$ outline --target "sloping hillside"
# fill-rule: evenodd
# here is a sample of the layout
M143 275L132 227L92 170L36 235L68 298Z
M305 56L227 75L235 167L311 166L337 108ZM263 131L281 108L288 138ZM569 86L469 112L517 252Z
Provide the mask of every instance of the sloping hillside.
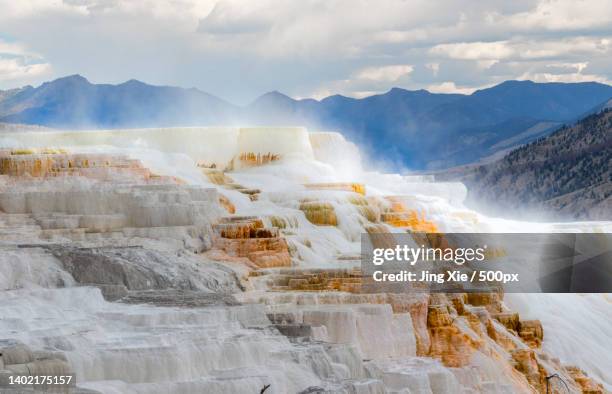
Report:
M549 136L538 140L513 151L498 161L483 165L459 168L438 176L438 178L462 180L468 187L470 203L494 208L515 214L520 211L550 213L563 218L606 220L612 220L612 109L605 109L599 113L588 116L571 127L564 126Z

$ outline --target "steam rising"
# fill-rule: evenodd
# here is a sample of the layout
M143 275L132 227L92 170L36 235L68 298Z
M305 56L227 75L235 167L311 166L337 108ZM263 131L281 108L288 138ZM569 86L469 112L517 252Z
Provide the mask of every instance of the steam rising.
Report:
M175 176L188 183L216 188L234 204L238 215L257 215L288 229L286 238L300 267L351 267L360 252L360 235L368 230L367 214L377 214L367 198L399 195L396 200L426 217L443 232L612 232L612 222L582 223L531 223L487 217L465 207L466 188L460 183L436 183L424 176L407 176L369 171L355 145L333 132L308 133L306 129L297 127L270 128L190 127L122 130L33 132L4 133L0 141L0 146L16 148L59 147L78 152L117 152L139 159L157 174ZM18 321L27 326L46 324L42 330L56 330L69 336L71 331L92 330L87 337L71 336L69 359L85 380L115 380L107 384L118 392L125 392L127 383L143 381L158 373L165 373L154 386L141 386L142 391L165 392L164 380L184 380L208 374L230 365L250 369L243 384L262 385L263 365L274 363L274 382L290 392L318 381L310 370L301 370L297 364L263 357L270 350L281 351L291 347L286 339L261 333L253 334L238 326L236 317L247 326L257 313L248 308L229 311L218 310L189 312L172 310L162 311L151 307L108 304L94 288L70 288L55 292L47 289L62 276L48 256L37 256L37 270L30 269L31 264L9 254L1 257L0 283L3 289L36 288L35 292L1 293L0 315L8 317L8 323L0 321L0 334L15 330L9 321ZM610 376L605 376L611 361L604 344L609 342L609 300L603 296L584 298L580 294L557 295L513 296L510 301L524 312L542 318L553 338L546 336L543 345L566 362L576 362L611 388ZM256 201L226 185L212 183L203 170L224 170L235 184L262 191ZM187 346L170 332L157 330L160 321L173 329L180 326L189 341L199 343L194 347ZM133 369L129 351L112 351L118 342L134 347L141 363ZM196 326L206 326L221 321L224 331L209 330L206 340L197 337ZM18 336L27 343L41 345L35 330L24 328ZM574 342L579 335L597 338L581 343L581 349L565 344ZM338 183L337 190L317 188L316 183ZM321 337L342 334L342 326L337 322L337 332L319 333ZM223 345L226 335L238 338L234 346ZM322 308L312 319L326 319L330 316ZM363 349L373 352L378 350L372 343L364 342ZM25 318L22 309L9 307L13 303L29 307ZM350 182L365 184L365 196L358 194L360 188ZM336 226L318 226L317 221L328 222L336 220ZM87 322L98 318L96 328ZM90 388L99 388L100 384L90 383ZM350 360L351 354L337 355ZM228 393L234 388L222 386ZM64 283L70 284L70 278L63 278ZM264 156L271 158L261 165ZM389 203L380 198L378 204ZM42 317L45 323L35 322ZM386 231L397 231L387 226Z

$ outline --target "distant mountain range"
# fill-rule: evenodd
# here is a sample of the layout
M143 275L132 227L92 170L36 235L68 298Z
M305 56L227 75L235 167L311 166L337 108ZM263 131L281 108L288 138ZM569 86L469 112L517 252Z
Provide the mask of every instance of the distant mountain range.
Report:
M477 91L470 95L452 94L435 94L424 90L412 91L395 88L386 93L358 99L335 95L318 101L311 99L295 100L278 92L266 93L247 106L239 107L199 90L150 85L134 80L117 85L93 84L77 74L45 83L40 86L0 91L0 122L34 124L58 128L109 128L132 127L255 124L262 125L302 125L315 129L338 130L357 143L370 155L410 169L429 169L444 168L473 162L510 149L548 134L562 124L571 122L599 108L612 97L612 86L598 83L536 83L529 81L508 81L493 87Z
M109 128L209 124L223 121L228 118L234 107L220 99L196 89L185 89L174 87L154 86L133 80L118 85L100 84L92 84L81 76L75 75L47 82L36 88L29 86L0 93L0 122L9 122L41 125L58 128Z
M564 126L548 136L537 140L514 150L501 159L482 165L473 165L452 169L437 175L438 179L463 181L469 189L468 204L478 205L483 211L492 210L498 212L505 212L515 218L522 213L533 216L534 212L553 215L563 219L612 220L612 106L610 101L600 113L590 115L570 127Z

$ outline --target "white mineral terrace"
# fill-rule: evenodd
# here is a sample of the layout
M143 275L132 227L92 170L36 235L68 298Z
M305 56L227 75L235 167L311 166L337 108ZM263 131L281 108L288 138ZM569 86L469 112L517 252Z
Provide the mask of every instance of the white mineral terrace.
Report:
M460 183L437 183L427 177L384 174L363 169L358 148L335 132L309 132L303 128L191 128L0 133L0 393L18 393L3 385L15 373L46 374L75 372L80 393L257 393L269 383L266 393L487 393L546 392L543 374L559 374L572 392L612 390L612 355L611 351L612 300L608 294L512 294L502 298L473 296L362 294L355 292L361 233L421 231L458 232L612 232L612 222L531 223L489 218L463 206L467 189Z

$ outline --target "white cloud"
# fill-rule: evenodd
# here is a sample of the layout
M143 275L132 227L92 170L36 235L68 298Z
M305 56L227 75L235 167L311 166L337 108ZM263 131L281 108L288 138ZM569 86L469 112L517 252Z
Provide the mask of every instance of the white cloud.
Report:
M597 82L609 84L612 84L611 80L605 76L592 74L585 74L577 72L575 73L555 74L551 73L534 73L528 72L516 78L520 80L531 80L537 82L562 82L566 83L587 82Z
M487 86L475 87L461 87L457 86L454 82L446 81L441 83L428 85L427 90L433 93L449 93L470 94L476 90Z
M476 63L477 67L480 69L488 69L495 65L495 64L499 63L499 60L495 59L490 59L492 60L478 60Z
M0 0L0 51L19 56L22 65L53 63L47 69L51 78L79 72L93 81L114 83L137 77L150 83L197 87L238 103L249 102L264 91L279 90L294 96L306 96L314 92L343 93L355 96L370 92L383 92L394 86L415 89L428 87L464 91L527 75L558 75L578 72L574 70L543 69L546 64L564 64L589 63L578 74L598 76L606 80L612 78L612 2L607 0L573 1L528 0L475 2L466 0L381 0L374 2L347 0L127 0L40 0L24 1ZM0 88L14 87L5 75L0 81Z
M516 38L511 40L492 42L467 42L440 44L433 47L429 50L429 55L450 59L474 61L476 69L485 70L504 61L515 63L520 62L528 67L530 61L538 61L544 59L556 60L563 59L568 60L576 58L583 59L587 56L612 56L612 37L572 37L563 39L551 38L552 39L529 40L522 38Z
M589 62L579 62L575 63L553 63L545 65L543 68L535 68L524 73L517 78L523 80L532 80L538 82L564 82L568 83L581 82L592 82L592 81L609 84L612 84L612 82L610 78L606 76L587 72L583 72L589 68Z
M409 79L410 75L414 70L414 65L405 64L401 65L395 65L373 66L363 68L353 72L349 78L331 81L327 81L324 85L313 91L304 97L311 97L317 99L321 99L333 94L340 94L351 97L360 98L381 93L388 90L390 85L400 85Z
M373 67L364 68L356 74L355 78L359 80L369 80L379 82L393 82L397 81L402 77L409 75L415 68L411 65L387 65L389 66Z
M16 42L9 42L0 40L0 82L21 83L26 82L32 79L37 79L44 76L49 76L51 71L51 65L45 62L39 55L28 50L23 44Z
M572 30L590 30L602 27L609 27L612 22L612 3L607 0L546 0L540 2L535 9L525 12L518 13L507 18L501 18L502 20L497 22L506 22L511 26L519 29L542 30L540 29L565 31Z
M509 46L507 41L499 41L497 42L468 42L445 44L437 45L430 49L429 54L445 56L453 59L470 60L498 60L511 57L514 53L514 50Z
M413 29L401 31L395 30L387 30L379 32L375 34L374 39L379 42L386 43L396 44L416 42L423 41L427 40L430 36L426 29Z
M440 63L435 63L435 62L433 63L428 63L424 66L427 66L425 67L431 70L434 77L437 76L440 68Z
M552 63L545 66L548 68L557 68L571 70L575 71L576 73L580 73L585 69L587 68L589 63L587 62L579 62L577 63Z
M24 55L27 53L26 52L22 45L15 43L11 42L7 42L0 40L0 56L3 55Z
M556 40L543 40L539 42L532 41L525 43L517 43L516 46L521 48L521 57L525 59L550 58L574 54L588 55L592 54L595 55L599 54L604 55L611 52L612 48L612 37L573 37L568 39Z
M45 75L48 75L51 69L50 65L48 63L32 64L23 64L17 59L4 59L0 58L0 81L6 82L7 81L22 81L27 80L30 78L38 78Z
M25 18L41 14L47 12L83 12L83 8L69 5L67 2L48 0L15 1L7 0L2 0L0 3L0 9L2 9L2 19L17 18Z

